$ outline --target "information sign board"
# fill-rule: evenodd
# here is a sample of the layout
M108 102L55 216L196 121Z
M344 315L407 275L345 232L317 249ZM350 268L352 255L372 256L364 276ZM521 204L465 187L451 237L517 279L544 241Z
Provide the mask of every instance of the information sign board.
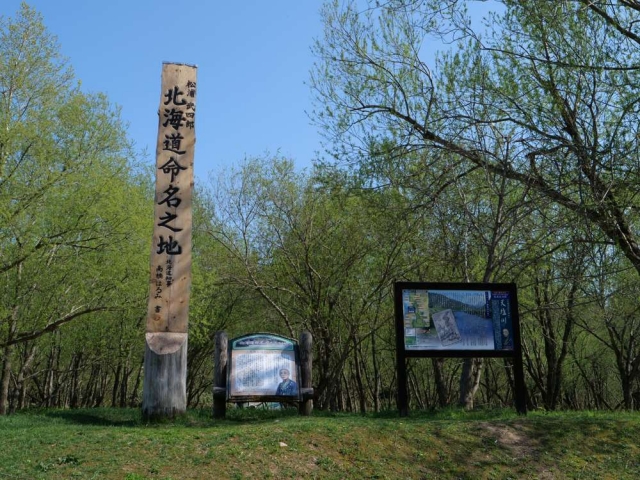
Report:
M394 300L396 327L396 344L398 387L398 405L402 415L407 415L408 408L406 359L412 357L497 357L512 358L516 408L519 413L526 413L524 375L523 371L516 285L511 283L469 283L397 282L394 286Z
M252 401L257 400L280 401L301 401L299 358L297 342L288 338L270 334L259 333L242 336L229 341L228 396L229 401Z
M514 347L513 326L511 303L512 292L508 289L485 288L476 290L456 289L420 288L402 288L401 293L401 306L404 346L408 350L455 350L512 351Z

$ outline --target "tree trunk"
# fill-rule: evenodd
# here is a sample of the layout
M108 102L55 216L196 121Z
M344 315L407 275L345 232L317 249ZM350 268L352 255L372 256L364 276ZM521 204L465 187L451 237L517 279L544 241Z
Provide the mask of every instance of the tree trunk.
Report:
M126 408L127 404L127 394L128 390L129 378L131 374L131 370L129 366L130 361L130 357L128 356L125 363L122 376L120 388L119 403L119 408Z
M137 403L137 394L140 384L144 363L144 355L139 365L135 383L130 395L129 402L129 407L135 407Z
M80 365L82 361L83 353L81 352L78 354L73 356L71 364L71 387L70 398L69 402L72 409L78 408L80 400L80 390L79 381L80 373L79 375Z
M358 339L357 335L354 334L352 338L354 348L353 352L354 356L354 372L356 383L357 389L359 410L361 414L366 414L366 395L363 382L360 361L359 356Z
M19 306L14 304L10 318L10 322L7 340L7 345L5 346L3 354L2 369L0 373L0 415L6 415L8 411L9 387L11 373L12 361L14 346L10 343L17 331L17 323ZM21 264L20 266L19 273L21 273Z
M97 385L98 369L97 365L92 365L90 375L85 385L84 392L82 395L82 400L81 405L84 407L90 407L92 402L94 392Z
M31 365L35 357L36 351L36 347L34 343L27 351L25 360L24 360L19 372L18 379L19 396L18 397L18 410L23 410L26 406L26 401L27 383L26 379L27 375L30 371Z
M460 399L459 404L466 410L470 410L474 408L474 397L480 384L483 362L483 358L464 358L463 367L460 383Z
M4 350L3 355L2 369L0 379L0 415L6 415L8 411L9 386L11 373L11 361L13 353L13 345L7 345Z
M120 380L122 368L122 366L119 359L119 362L116 369L112 389L112 393L111 406L116 408L117 404L117 396L120 384Z
M107 390L109 376L108 373L101 368L99 368L98 373L96 389L94 391L94 407L98 407L102 406Z
M373 395L374 405L374 410L377 414L381 410L380 403L381 381L379 363L376 346L376 335L374 331L371 335L372 349L372 361L373 365L374 387Z
M443 370L444 366L444 358L432 358L432 365L434 373L434 378L435 382L438 401L438 405L441 409L448 405L448 390L444 376Z
M407 372L408 384L409 389L408 396L409 399L413 397L417 403L419 409L423 410L427 408L428 404L429 403L425 403L424 397L421 391L417 381L415 372L412 370Z

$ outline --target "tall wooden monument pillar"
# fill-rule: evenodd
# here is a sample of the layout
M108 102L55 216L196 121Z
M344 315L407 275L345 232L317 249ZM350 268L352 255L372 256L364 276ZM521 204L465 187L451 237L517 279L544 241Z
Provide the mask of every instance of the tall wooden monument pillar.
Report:
M150 267L150 290L146 328L146 338L142 411L145 419L170 418L185 412L186 407L187 348L188 344L188 314L191 278L191 251L193 171L195 134L196 67L191 65L163 63L156 154L155 220Z

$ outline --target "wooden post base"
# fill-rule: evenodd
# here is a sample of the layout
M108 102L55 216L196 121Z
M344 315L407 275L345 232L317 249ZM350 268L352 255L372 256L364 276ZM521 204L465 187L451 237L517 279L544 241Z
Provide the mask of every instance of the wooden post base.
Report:
M178 415L184 414L186 410L186 386L188 341L187 334L173 333L146 333L144 368L144 378L142 411L143 417L147 420L171 419Z

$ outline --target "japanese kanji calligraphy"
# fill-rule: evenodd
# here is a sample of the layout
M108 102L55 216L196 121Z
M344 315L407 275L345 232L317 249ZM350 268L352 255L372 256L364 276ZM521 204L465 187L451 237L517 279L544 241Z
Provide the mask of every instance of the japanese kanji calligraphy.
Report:
M151 253L151 269L150 290L147 321L147 333L187 333L189 293L191 278L191 199L193 183L193 165L195 136L196 68L188 65L163 63L156 155L155 223Z

